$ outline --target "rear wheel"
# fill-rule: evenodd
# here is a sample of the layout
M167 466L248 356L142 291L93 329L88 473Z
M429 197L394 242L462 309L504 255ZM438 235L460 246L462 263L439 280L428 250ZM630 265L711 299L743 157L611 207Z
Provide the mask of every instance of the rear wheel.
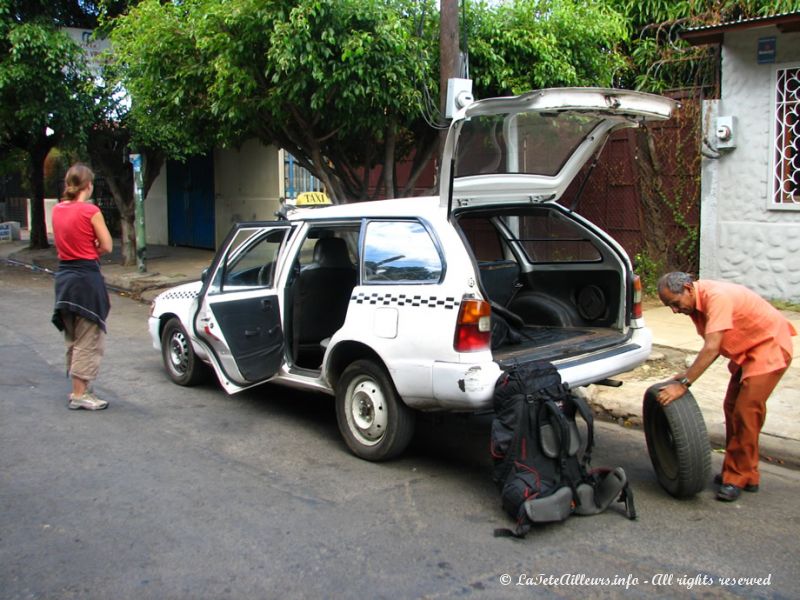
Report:
M651 386L645 393L643 404L643 421L648 451L660 485L670 494L677 498L685 498L693 496L704 489L710 477L711 461L709 440L703 416L693 395L688 390L684 395L663 407L656 399L658 391L667 381Z
M194 352L188 335L177 318L173 318L168 321L163 330L161 340L162 357L167 374L174 383L184 386L193 386L204 380L207 370L204 364L199 360Z
M358 456L367 460L376 461L388 460L403 452L412 438L414 429L414 413L400 399L385 369L370 360L358 360L349 365L343 372L336 389L336 414L340 431L351 451Z

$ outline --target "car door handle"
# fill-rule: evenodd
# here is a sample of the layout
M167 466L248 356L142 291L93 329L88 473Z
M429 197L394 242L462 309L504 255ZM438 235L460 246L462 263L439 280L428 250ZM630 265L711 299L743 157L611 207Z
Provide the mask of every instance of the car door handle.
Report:
M262 310L271 310L272 306L272 301L269 299L262 299L261 302Z
M256 330L245 330L244 334L246 338L254 337L260 335L261 329L259 328L254 329Z

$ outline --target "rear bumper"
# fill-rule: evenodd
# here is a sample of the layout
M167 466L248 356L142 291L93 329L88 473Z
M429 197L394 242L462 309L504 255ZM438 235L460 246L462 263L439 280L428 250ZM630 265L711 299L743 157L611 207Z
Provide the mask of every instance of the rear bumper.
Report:
M438 408L457 411L474 411L491 407L496 382L502 372L500 366L495 362L469 364L442 362L435 362L432 371L433 395Z
M573 388L594 383L615 375L632 370L645 362L651 353L652 343L652 333L647 327L635 329L628 341L622 345L573 358L554 362L562 377L562 381Z
M461 411L473 411L491 408L495 383L504 369L496 361L471 364L435 362L432 369L433 405L425 402L415 403L411 398L408 404L415 408ZM624 344L571 358L553 362L562 377L562 381L573 388L590 384L633 369L645 362L650 355L652 344L652 334L648 328L631 329L631 335ZM517 357L515 363L520 364L526 362Z

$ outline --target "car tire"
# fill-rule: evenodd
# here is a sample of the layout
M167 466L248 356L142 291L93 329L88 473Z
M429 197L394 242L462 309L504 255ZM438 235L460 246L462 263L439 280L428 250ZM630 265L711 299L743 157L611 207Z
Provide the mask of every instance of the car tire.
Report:
M399 397L391 380L383 367L369 360L357 360L348 366L342 374L336 387L336 412L339 429L347 445L353 453L361 458L372 461L383 461L395 457L404 451L413 436L415 420L415 413L405 405Z
M690 498L704 489L710 479L711 467L711 455L708 435L703 416L693 395L688 390L684 395L663 407L657 400L658 391L668 382L663 382L652 386L645 392L643 404L643 422L648 452L659 483L672 496L678 498Z
M198 359L192 347L189 337L178 318L171 318L166 324L162 332L161 341L162 357L164 365L168 375L173 382L182 386L193 386L203 381L207 374L207 369L204 363Z

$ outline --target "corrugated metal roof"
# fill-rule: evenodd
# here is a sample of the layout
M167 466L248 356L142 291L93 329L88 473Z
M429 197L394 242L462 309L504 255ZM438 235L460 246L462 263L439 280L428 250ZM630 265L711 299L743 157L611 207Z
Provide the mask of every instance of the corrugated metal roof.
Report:
M785 17L800 17L800 12L787 12L774 15L765 16L734 20L712 25L706 25L684 29L684 33L691 32L717 29L720 28L727 28L733 25L745 25L758 26L767 25L771 23L761 23L766 21L769 22L775 20L779 20Z
M783 33L800 31L800 11L796 11L767 16L735 20L713 25L707 25L685 29L679 33L679 37L693 45L716 44L723 42L725 32L751 29L760 27L775 26Z

